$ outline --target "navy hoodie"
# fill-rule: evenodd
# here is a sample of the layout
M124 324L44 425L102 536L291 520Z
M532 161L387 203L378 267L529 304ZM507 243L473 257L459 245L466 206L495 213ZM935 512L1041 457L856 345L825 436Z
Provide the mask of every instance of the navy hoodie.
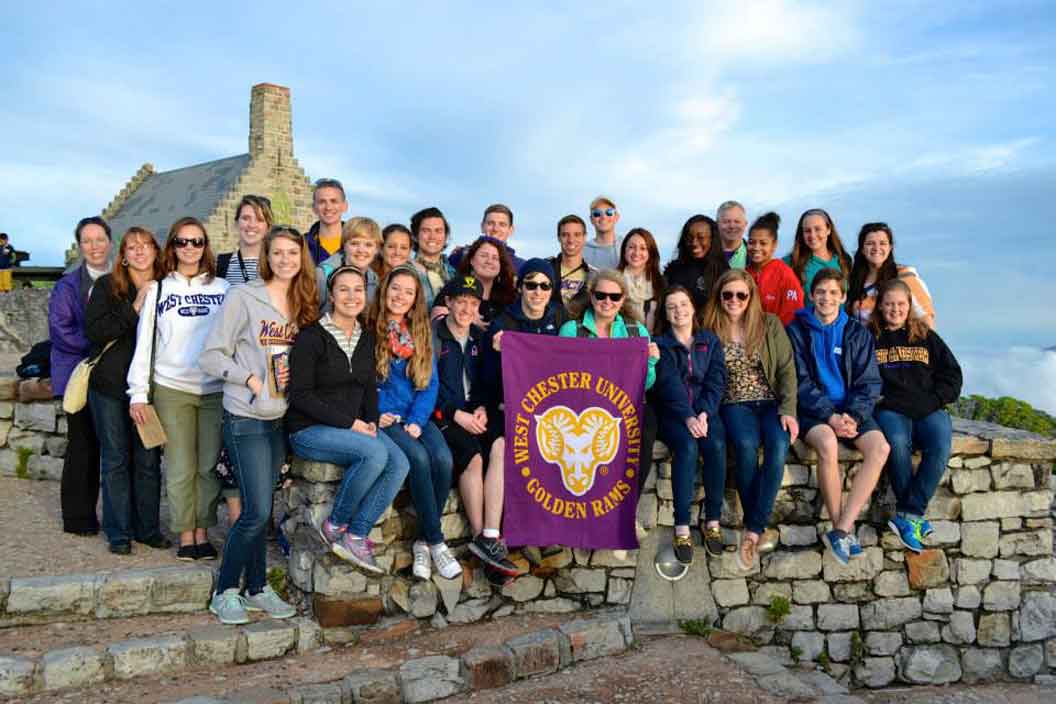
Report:
M677 340L670 329L654 339L660 351L660 356L656 368L656 380L651 392L663 410L662 417L671 417L681 421L705 411L709 418L717 414L727 380L727 372L722 344L718 337L709 330L701 330L695 333L690 350Z
M501 354L495 351L492 344L495 334L501 331L521 332L556 336L561 326L568 318L562 303L549 302L542 318L536 320L530 319L524 313L519 295L491 324L481 342L482 358L480 373L488 408L497 408L503 401L503 387L501 369Z

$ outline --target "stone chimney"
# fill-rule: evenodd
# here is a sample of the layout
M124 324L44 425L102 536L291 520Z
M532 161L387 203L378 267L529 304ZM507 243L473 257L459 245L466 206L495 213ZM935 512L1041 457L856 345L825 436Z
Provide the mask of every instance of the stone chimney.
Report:
M263 160L272 161L281 166L291 161L293 157L292 122L290 92L289 88L268 83L254 85L251 92L249 148L251 159L255 161Z

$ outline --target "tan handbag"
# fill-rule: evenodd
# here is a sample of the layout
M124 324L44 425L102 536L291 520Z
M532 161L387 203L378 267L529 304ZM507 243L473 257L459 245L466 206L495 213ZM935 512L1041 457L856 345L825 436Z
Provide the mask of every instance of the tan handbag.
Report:
M158 291L155 303L155 314L152 335L147 390L148 403L145 409L147 420L142 424L135 425L137 431L145 449L150 449L162 446L167 443L167 437L163 427L151 402L152 381L154 376L155 348L157 333L157 305L161 300L162 281L158 281Z
M80 412L87 404L88 389L91 372L108 349L117 342L116 338L107 343L96 357L82 359L74 368L67 382L63 397L62 407L66 414L74 414Z

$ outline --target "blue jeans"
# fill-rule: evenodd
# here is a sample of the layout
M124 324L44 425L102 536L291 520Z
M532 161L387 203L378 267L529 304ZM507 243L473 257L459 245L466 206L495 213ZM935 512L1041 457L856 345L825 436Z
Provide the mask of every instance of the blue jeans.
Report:
M426 422L418 439L412 438L399 423L382 429L404 454L409 464L408 480L412 501L418 515L418 529L420 537L433 546L445 541L440 524L440 518L452 484L453 462L452 455L439 429L431 422Z
M736 480L744 514L744 525L746 530L760 534L766 529L777 493L780 488L784 472L784 465L789 447L789 435L781 426L777 403L771 401L755 401L721 405L721 414L725 422L728 439L734 451ZM757 456L761 444L764 451L763 463L759 466Z
M693 500L698 458L703 458L703 469L702 478L705 492L704 521L717 521L721 518L726 478L726 458L725 433L720 415L708 416L708 436L697 439L693 438L685 424L685 419L672 418L666 413L659 420L659 435L672 454L672 489L674 501L674 519L676 525L688 525L690 520L690 506Z
M896 500L897 512L923 518L929 502L945 470L951 452L952 434L952 423L948 413L940 409L916 421L895 411L879 409L874 412L874 417L881 428L890 446L887 468ZM914 475L911 458L914 444L920 449L923 457Z
M335 525L347 525L349 532L356 536L365 537L385 510L392 502L408 474L409 464L404 454L384 432L372 437L349 429L323 425L312 425L291 435L290 442L296 455L302 458L345 466L346 470L336 495L330 518Z
M161 480L159 450L145 449L129 415L128 399L119 400L89 389L88 399L89 407L100 445L100 469L102 488L102 528L110 545L127 544L133 539L143 541L160 536L159 508Z
M234 415L225 411L223 415L223 437L239 486L242 510L227 537L217 583L218 593L230 588L238 588L240 577L245 573L246 591L250 594L259 593L266 584L266 550L267 526L271 514L274 488L286 456L286 448L282 419L262 420Z

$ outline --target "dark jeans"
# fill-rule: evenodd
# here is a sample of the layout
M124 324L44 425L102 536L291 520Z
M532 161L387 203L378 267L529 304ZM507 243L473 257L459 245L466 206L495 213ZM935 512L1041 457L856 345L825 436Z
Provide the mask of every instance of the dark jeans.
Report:
M644 487L653 467L653 449L658 432L658 420L656 412L647 398L643 405L641 443L641 464L638 479L639 498L641 497Z
M145 449L130 417L128 397L120 400L90 389L88 399L94 425L98 432L100 449L100 470L102 490L102 527L110 545L130 543L132 539L143 541L160 535L159 509L160 501L160 462L158 449Z
M430 421L422 427L421 435L416 439L407 434L402 424L390 425L383 430L405 455L409 463L408 483L413 504L417 513L419 536L432 546L444 542L440 519L451 488L453 467L452 455L438 428Z
M266 568L267 528L271 513L274 488L286 456L286 446L281 418L267 421L233 415L225 411L223 415L223 439L239 483L242 511L227 537L217 583L217 592L239 587L240 576L245 573L246 591L250 594L259 593L266 584Z
M766 529L777 493L782 483L785 459L789 448L789 435L781 426L777 403L771 401L756 401L721 405L721 414L725 422L727 440L733 449L735 460L735 475L744 515L745 530L760 534ZM757 458L760 445L764 452L763 462L759 466Z
M659 424L659 435L672 454L672 489L674 500L674 519L676 525L688 525L690 520L690 506L693 500L698 459L703 457L704 463L702 478L705 491L704 521L716 521L720 519L723 504L726 478L726 457L725 432L720 415L708 417L708 435L703 438L693 438L686 426L685 420L664 416Z
M67 532L97 532L99 528L96 507L98 502L100 485L100 455L98 439L89 406L78 412L67 416L67 445L60 485L60 497L63 519L63 529Z
M951 452L952 432L952 423L948 413L940 409L916 421L895 411L879 409L874 412L874 417L881 428L890 446L887 468L896 500L897 512L923 518L929 502L945 470ZM912 452L914 444L921 452L922 458L915 475L912 466Z

